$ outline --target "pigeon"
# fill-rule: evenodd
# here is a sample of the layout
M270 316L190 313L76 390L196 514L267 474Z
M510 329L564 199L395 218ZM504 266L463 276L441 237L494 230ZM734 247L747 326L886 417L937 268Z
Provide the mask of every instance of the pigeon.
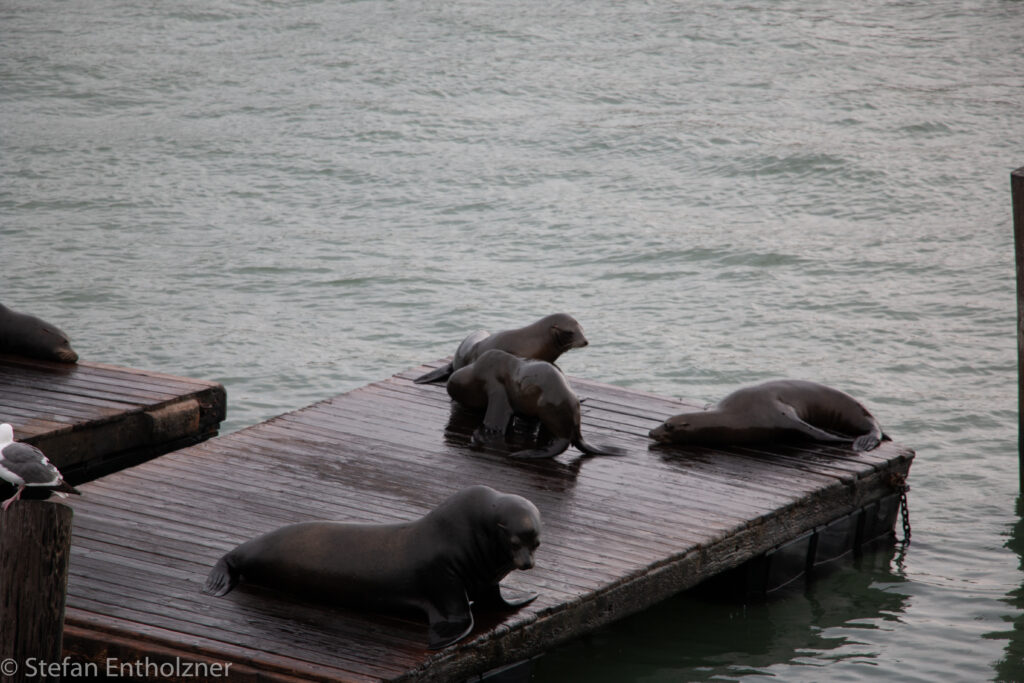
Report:
M0 506L5 512L12 503L20 498L26 487L39 487L50 490L65 498L67 493L81 494L75 488L64 482L62 475L38 448L29 444L14 441L12 425L4 423L0 425L0 478L18 487L17 492Z

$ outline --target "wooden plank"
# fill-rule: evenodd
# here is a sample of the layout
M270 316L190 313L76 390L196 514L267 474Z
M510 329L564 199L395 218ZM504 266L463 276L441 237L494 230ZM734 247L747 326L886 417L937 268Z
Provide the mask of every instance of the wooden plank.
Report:
M1011 172L1011 197L1014 232L1017 300L1017 339L1018 361L1018 450L1019 488L1024 493L1024 166Z
M13 424L16 438L33 444L42 449L72 483L78 483L214 436L225 416L226 398L223 387L217 383L90 362L64 364L0 354L0 420Z
M86 660L115 642L121 655L143 656L150 652L239 664L240 680L455 680L522 658L641 609L892 492L890 474L906 474L914 453L888 441L869 455L831 446L682 450L653 446L646 433L668 415L703 405L570 378L584 401L583 430L588 437L622 446L628 454L621 457L586 457L572 449L552 460L518 461L506 457L512 447L467 448L479 418L452 407L443 386L411 383L427 368L418 368L225 436L215 438L82 486L83 498L77 500L67 614L69 653ZM460 488L479 483L528 497L541 509L544 526L535 569L510 575L505 583L540 594L536 602L511 613L479 614L471 636L439 653L426 650L426 623L417 615L371 615L291 600L268 591L242 588L219 600L199 592L206 574L218 557L238 543L282 525L313 518L381 523L418 518Z

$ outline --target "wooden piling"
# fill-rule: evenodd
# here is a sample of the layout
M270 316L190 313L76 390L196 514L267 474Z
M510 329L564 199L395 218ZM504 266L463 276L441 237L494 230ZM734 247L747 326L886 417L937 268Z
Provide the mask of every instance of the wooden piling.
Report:
M73 512L67 505L39 500L19 500L0 515L0 678L6 683L59 680L59 676L39 675L47 669L43 663L59 664L62 657L62 638Z
M1016 265L1017 297L1018 380L1018 442L1020 490L1024 493L1024 166L1011 173L1011 184L1013 211Z

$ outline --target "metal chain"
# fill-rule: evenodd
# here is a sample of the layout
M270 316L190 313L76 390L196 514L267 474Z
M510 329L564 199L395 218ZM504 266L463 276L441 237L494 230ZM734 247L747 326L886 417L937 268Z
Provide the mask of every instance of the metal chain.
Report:
M911 529L909 517L909 510L907 496L910 487L907 483L904 475L896 473L892 473L890 483L901 494L900 503L900 513L902 517L902 525L904 536L902 540L897 542L904 546L909 545L911 541Z
M905 545L909 545L911 541L911 529L909 517L909 512L907 498L907 491L909 491L910 486L905 486L901 493L900 510L902 517L902 522L904 537L901 543Z

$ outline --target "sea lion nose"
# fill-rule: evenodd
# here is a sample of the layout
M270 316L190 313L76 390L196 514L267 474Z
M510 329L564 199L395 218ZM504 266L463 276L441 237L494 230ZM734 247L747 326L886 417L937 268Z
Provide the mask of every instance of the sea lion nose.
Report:
M516 553L515 562L518 569L523 570L531 569L534 565L534 560L533 555L528 549L522 549Z

